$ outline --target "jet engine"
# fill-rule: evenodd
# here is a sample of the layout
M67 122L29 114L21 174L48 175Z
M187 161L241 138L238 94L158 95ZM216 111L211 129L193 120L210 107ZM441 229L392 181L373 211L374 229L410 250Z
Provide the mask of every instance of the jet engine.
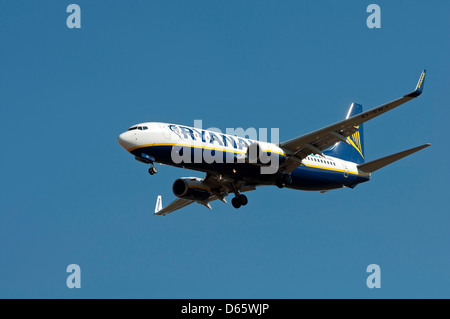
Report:
M203 201L208 199L211 195L211 191L209 187L203 183L203 179L194 177L188 177L186 178L180 178L176 180L173 184L172 188L174 195L180 198L193 200L198 201Z

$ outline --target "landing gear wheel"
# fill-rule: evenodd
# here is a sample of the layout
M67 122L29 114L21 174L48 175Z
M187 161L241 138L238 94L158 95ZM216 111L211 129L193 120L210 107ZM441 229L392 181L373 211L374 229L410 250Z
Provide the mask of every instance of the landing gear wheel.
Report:
M237 209L241 207L241 205L240 201L238 197L234 197L231 201L233 207Z
M277 178L275 182L275 183L278 188L284 188L285 186L285 184L283 182L281 177L279 178Z
M155 166L151 166L148 170L149 174L152 175L158 172L157 171L157 170Z
M236 197L241 205L243 206L247 205L248 201L247 197L246 196L241 194L242 195L240 195Z
M290 185L292 182L292 177L289 175L286 174L282 175L282 180L285 185Z
M290 185L292 182L292 177L290 175L286 174L283 174L277 178L275 182L276 185L280 188L282 188L286 186L286 185Z

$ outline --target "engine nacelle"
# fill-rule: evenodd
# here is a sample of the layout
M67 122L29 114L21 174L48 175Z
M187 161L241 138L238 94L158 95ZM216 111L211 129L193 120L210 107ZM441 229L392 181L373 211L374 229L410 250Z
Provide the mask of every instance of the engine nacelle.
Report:
M207 200L211 195L211 191L209 187L203 183L203 179L198 178L194 177L189 177L185 178L181 178L176 180L173 184L172 190L175 195L180 198L201 201Z

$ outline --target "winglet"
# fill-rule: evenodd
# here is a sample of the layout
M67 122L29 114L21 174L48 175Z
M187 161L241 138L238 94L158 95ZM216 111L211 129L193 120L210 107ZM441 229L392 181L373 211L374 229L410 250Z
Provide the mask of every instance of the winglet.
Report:
M406 97L410 97L414 98L420 96L423 91L424 84L425 80L426 71L425 68L422 72L416 87L414 91L404 96Z
M162 208L162 196L160 195L158 195L156 204L154 214L157 214Z

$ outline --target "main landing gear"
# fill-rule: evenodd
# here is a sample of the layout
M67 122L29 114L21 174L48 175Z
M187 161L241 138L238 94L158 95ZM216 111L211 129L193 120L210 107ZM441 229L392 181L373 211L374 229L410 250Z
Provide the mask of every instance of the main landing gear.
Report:
M237 194L232 200L231 202L233 207L236 208L236 209L241 207L247 205L248 201L247 197L245 195L241 194Z
M292 182L292 178L290 175L283 173L281 175L276 178L275 183L277 187L282 188L286 186L286 185L290 185Z
M148 171L150 175L155 175L153 174L157 173L157 170L153 163L150 163L151 166L150 167L148 170Z

